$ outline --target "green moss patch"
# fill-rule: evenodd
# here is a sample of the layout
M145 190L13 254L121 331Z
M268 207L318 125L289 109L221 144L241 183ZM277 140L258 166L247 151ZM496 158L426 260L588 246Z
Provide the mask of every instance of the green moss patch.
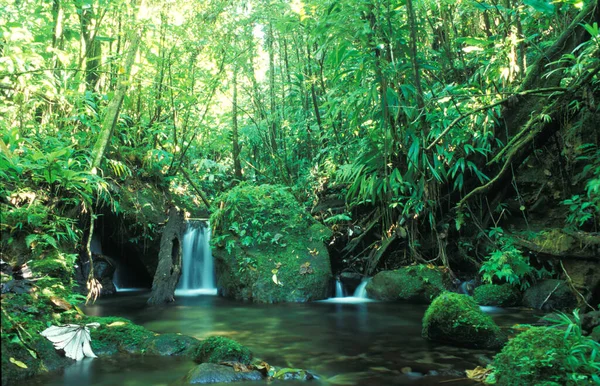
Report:
M563 330L541 327L534 327L520 334L511 340L495 358L493 363L497 384L501 385L522 386L537 385L546 382L555 382L562 385L567 385L567 370L564 363L569 353Z
M374 276L367 285L366 290L369 297L374 299L387 301L398 300L404 300L424 303L428 303L445 290L448 279L444 273L435 267L431 268L424 265L419 265L415 266L411 266L392 271L383 271Z
M460 346L492 348L501 346L505 339L504 335L488 314L483 313L473 299L469 296L448 292L444 292L434 300L427 310L424 317L422 335L429 340L438 341Z
M475 302L480 305L487 306L508 307L517 305L520 299L520 293L516 288L508 284L499 285L493 284L486 284L475 288L473 295Z
M229 338L218 336L214 336L203 341L197 349L194 358L197 363L213 363L218 364L222 362L238 362L247 365L251 364L252 353L248 348Z

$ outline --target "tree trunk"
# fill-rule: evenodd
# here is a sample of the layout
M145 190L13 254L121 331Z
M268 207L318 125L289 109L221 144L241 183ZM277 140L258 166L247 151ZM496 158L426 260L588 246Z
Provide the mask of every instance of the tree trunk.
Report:
M234 164L234 168L235 176L238 180L242 180L242 173L240 159L240 151L239 140L238 123L237 86L237 79L238 71L237 64L234 64L233 73L233 80L232 84L233 90L232 117L232 145Z
M476 195L496 192L498 188L507 184L512 175L509 171L515 170L522 164L535 148L541 146L556 132L561 129L563 121L568 121L574 114L568 103L575 99L577 91L585 84L591 81L596 72L581 76L577 84L572 86L561 94L550 99L547 94L528 93L518 98L518 101L507 108L503 115L504 124L506 128L507 138L501 138L508 143L488 164L488 175L494 175L489 170L497 170L496 175L487 183L472 190L457 204L460 208ZM549 68L548 64L559 59L563 54L570 53L579 45L591 38L582 25L600 22L600 9L596 0L586 6L550 48L533 63L521 87L521 91L555 88L560 85L563 76L560 71L556 71L550 76L544 78L544 72L554 70L555 66ZM539 116L546 116L550 118L544 121ZM497 164L502 164L499 170Z
M181 273L182 263L182 243L185 226L183 216L184 212L175 207L170 207L167 223L163 230L161 238L157 269L154 278L152 286L152 292L148 302L149 305L158 305L174 301L174 292Z
M107 107L105 115L103 120L100 134L94 146L92 153L93 162L90 169L94 170L100 166L103 157L110 140L113 130L117 123L123 100L129 84L128 80L130 75L140 41L140 37L135 29L132 29L129 34L129 38L130 44L126 52L126 57L125 61L124 72L120 78L116 91L113 98Z

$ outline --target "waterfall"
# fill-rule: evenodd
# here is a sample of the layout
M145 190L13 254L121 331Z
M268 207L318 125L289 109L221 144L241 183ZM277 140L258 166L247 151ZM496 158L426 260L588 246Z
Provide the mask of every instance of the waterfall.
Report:
M215 284L215 276L213 259L210 247L210 228L208 223L203 221L189 221L183 239L182 250L183 250L181 275L175 295L192 295L203 294L216 295L217 291Z
M337 280L336 278L335 297L335 298L339 298L346 297L347 295L346 290L343 284L339 278Z
M373 302L374 300L368 298L366 292L366 286L370 278L364 278L357 288L352 296L348 296L346 289L340 279L336 279L335 297L320 301L324 303L345 304L343 303L352 304L359 304Z
M359 298L368 298L366 291L366 287L368 283L368 279L363 279L363 280L360 284L356 289L354 293L354 297Z

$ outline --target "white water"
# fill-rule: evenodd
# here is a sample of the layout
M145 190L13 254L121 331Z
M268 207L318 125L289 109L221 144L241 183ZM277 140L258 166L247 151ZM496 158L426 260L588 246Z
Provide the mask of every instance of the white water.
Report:
M180 296L209 295L217 295L217 290L215 284L215 275L213 258L210 247L210 229L209 224L203 221L189 221L184 235L182 247L183 252L182 263L182 273L175 294Z
M346 290L343 284L340 279L336 279L336 285L335 294L335 298L342 298L347 296Z
M366 286L370 278L365 278L356 289L353 296L338 296L338 288L341 288L345 295L345 289L340 281L336 279L336 297L327 299L320 302L329 303L347 303L352 304L373 302L374 300L368 298L366 292Z
M368 283L369 279L367 278L365 279L363 279L361 283L356 289L354 293L354 297L361 298L367 298L366 287Z

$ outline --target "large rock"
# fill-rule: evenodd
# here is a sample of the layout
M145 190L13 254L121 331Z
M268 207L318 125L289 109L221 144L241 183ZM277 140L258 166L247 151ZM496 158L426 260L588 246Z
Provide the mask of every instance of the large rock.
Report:
M284 187L268 185L254 186L241 184L220 197L220 208L210 218L214 230L212 239L218 290L221 295L231 298L264 303L291 302L303 302L323 299L328 296L330 280L332 276L329 256L324 243L331 235L329 229L318 223L300 206L293 196Z
M520 294L517 288L509 284L498 285L496 284L485 284L474 289L473 297L477 304L485 306L489 306L506 307L518 305L520 298Z
M577 300L575 296L569 288L566 282L559 280L552 279L550 280L545 280L538 283L526 290L522 300L524 306L536 309L566 311L576 308Z
M183 384L202 384L223 383L227 383L245 381L258 381L264 379L260 372L255 370L246 372L235 371L233 367L211 363L203 363L196 366L184 377Z
M375 275L369 282L366 287L368 297L379 300L387 301L400 300L404 300L424 303L428 303L446 289L446 284L450 282L443 272L435 268L430 268L425 265L418 265L416 266L411 266L392 271L382 271Z
M471 297L450 292L444 292L434 300L427 310L424 317L422 335L429 340L442 342L460 346L490 348L500 347L506 339L500 329L488 315L481 311L479 307Z

